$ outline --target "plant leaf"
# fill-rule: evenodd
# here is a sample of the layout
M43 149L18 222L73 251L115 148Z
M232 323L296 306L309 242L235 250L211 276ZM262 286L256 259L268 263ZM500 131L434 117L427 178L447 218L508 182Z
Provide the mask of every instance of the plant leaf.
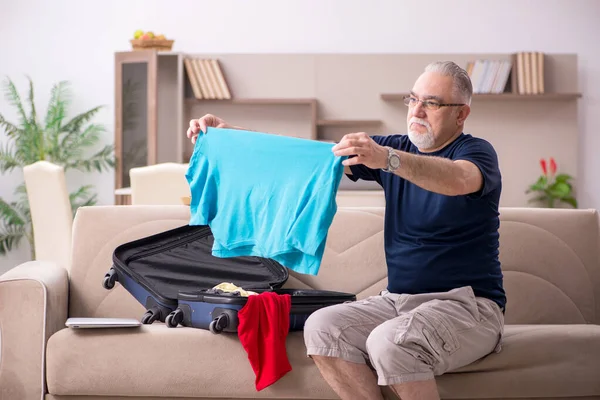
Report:
M17 157L17 155L10 143L6 143L4 147L0 143L0 173L11 172L14 168L23 166L23 164Z
M70 193L69 198L71 202L73 202L85 197L89 197L89 191L94 187L91 185L86 185L82 186L74 192Z
M34 88L33 83L30 77L28 75L29 87L29 93L28 98L30 109L30 124L35 127L39 129L37 122L37 116L35 104L34 93Z
M31 223L31 218L29 206L28 201L17 201L19 202L10 203L13 205L14 209L18 211L23 217L23 219L26 223L26 225Z
M16 203L8 203L0 197L0 217L6 225L21 225L19 226L25 225L24 215L23 217L16 207Z
M76 160L70 162L65 166L65 170L68 169L74 169L86 171L88 172L94 170L101 172L105 169L107 169L110 167L114 167L115 163L113 155L113 147L110 145L105 146L105 147L89 158Z
M70 104L69 97L70 92L69 89L69 83L66 81L60 81L53 86L51 90L51 94L48 106L48 108L45 120L45 126L46 130L55 129L58 131L65 116L67 106Z
M84 185L74 192L70 193L69 197L70 199L73 216L75 216L76 212L79 207L92 206L96 204L97 200L97 195L89 192L94 187L91 185Z
M19 200L18 199L18 203L24 203L28 206L28 200L26 186L24 182L16 187L14 192L17 196Z
M103 126L95 124L91 124L85 128L82 132L73 132L69 133L63 137L59 150L59 155L57 158L65 165L69 160L74 161L74 159L80 159L84 157L84 149L96 145L99 140L100 134L105 131Z
M533 184L529 187L530 191L541 191L545 190L548 182L546 176L540 176L536 182L537 183Z
M5 84L6 96L10 103L16 107L20 120L20 126L10 123L3 118L5 117L0 117L0 123L7 132L8 137L13 140L15 148L14 157L19 160L21 165L26 165L36 161L43 157L43 148L40 146L43 144L42 135L36 120L37 116L33 102L33 85L29 77L29 92L28 99L30 103L31 115L27 116L21 99L13 82L9 78Z
M25 132L15 140L15 156L20 162L22 166L28 165L34 163L40 159L40 154L39 147L42 141L31 132Z
M5 132L9 138L15 138L25 134L25 132L12 123L8 122L0 113L0 126L4 127Z
M555 177L555 181L557 182L561 182L565 183L572 178L570 175L566 174L559 174Z
M66 114L66 110L70 102L70 96L69 83L66 81L61 81L52 86L51 95L45 120L45 149L48 153L50 158L53 162L57 162L57 157L59 150L60 137L62 130L62 124Z
M26 195L27 193L26 188L26 184L23 182L15 188L15 192L13 193L21 195Z
M83 147L90 147L95 145L99 139L99 134L105 132L105 128L97 124L93 124L87 127L81 132L82 126L90 121L103 106L99 106L78 115L72 119L65 125L61 128L62 140L53 147L53 153L55 158L64 162L67 157L72 158L78 158L82 157L83 151Z
M561 200L569 204L575 208L578 208L578 205L577 201L574 197L568 196L561 199Z
M30 210L29 205L25 183L23 182L15 188L14 192L18 200L10 203L13 208L20 213L25 224L30 224L31 222Z
M104 106L98 106L93 108L74 117L62 127L62 132L74 133L72 132L78 133L81 129L81 127L92 120L93 118Z
M571 189L569 185L563 182L556 182L550 186L549 191L552 197L561 198L563 198L569 195L571 191Z
M5 97L9 103L17 108L18 114L20 119L20 123L24 126L24 130L28 131L30 127L29 124L29 119L26 114L24 107L17 89L13 81L9 78L4 82Z
M18 246L23 238L26 237L27 233L25 226L19 225L8 225L0 224L0 255L4 255L10 251Z

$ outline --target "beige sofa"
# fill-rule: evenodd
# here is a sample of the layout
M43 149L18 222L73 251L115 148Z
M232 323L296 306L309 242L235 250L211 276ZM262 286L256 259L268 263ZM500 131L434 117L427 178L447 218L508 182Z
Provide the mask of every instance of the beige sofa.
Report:
M189 214L186 206L106 206L80 209L74 221L72 265L69 269L46 263L30 262L19 266L0 277L0 399L5 400L62 399L196 399L221 398L336 399L310 359L306 356L301 332L290 333L287 343L288 355L294 370L272 386L257 394L253 385L254 376L244 351L235 334L214 335L208 331L180 327L172 329L160 323L129 329L78 331L63 327L67 316L118 317L141 317L145 309L118 285L109 292L102 287L102 278L111 265L112 251L121 243L186 224ZM503 351L439 378L438 385L444 399L600 399L600 325L600 300L599 219L595 210L501 209L501 254L508 300ZM321 271L317 277L292 275L286 286L332 289L357 293L359 298L378 293L387 285L383 251L383 208L339 209L331 228Z

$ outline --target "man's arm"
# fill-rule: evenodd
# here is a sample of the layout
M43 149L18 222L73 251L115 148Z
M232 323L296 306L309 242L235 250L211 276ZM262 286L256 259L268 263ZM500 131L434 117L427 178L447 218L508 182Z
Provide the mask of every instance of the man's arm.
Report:
M481 172L477 166L470 161L462 160L452 160L440 157L417 155L401 151L395 150L400 157L400 166L394 173L426 190L450 196L463 195L479 191L483 184L483 177ZM387 155L384 163L387 165Z
M451 196L470 194L479 191L483 184L483 176L480 170L474 163L464 160L452 160L439 157L420 155L395 150L400 157L400 166L394 173L405 179L429 191ZM343 165L347 168L352 165L364 165L372 169L382 169L387 167L388 157L388 152L387 148L378 144L365 133L347 134L332 150L336 156L349 156L349 158L343 161Z

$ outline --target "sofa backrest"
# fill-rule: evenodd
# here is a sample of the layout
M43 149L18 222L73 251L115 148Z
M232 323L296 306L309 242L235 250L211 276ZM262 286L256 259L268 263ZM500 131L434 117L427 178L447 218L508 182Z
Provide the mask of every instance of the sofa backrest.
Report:
M500 257L503 267L507 297L506 322L514 324L575 323L597 323L600 319L600 276L598 216L594 210L572 210L522 209L507 208L501 210L500 245ZM145 309L119 285L108 291L101 286L102 278L112 265L112 254L117 245L187 224L189 220L189 208L184 206L97 206L81 208L74 220L72 265L70 271L70 316L111 317L140 318ZM315 276L299 274L292 271L285 287L325 289L356 293L359 299L377 293L386 288L387 280L383 242L383 208L339 208L328 234L327 244L319 274Z
M501 217L500 232L500 258L505 278L504 284L507 295L506 322L516 324L600 323L600 257L599 218L596 210L587 210L530 208L503 208L500 212Z

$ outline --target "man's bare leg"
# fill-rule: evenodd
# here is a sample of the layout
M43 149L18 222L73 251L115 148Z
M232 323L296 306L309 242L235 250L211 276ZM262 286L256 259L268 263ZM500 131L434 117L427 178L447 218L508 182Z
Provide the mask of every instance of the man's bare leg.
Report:
M377 383L377 379L374 373L366 364L352 363L339 358L313 355L312 357L316 365L327 382L342 400L384 400L381 391Z
M403 400L440 400L439 391L438 393L436 382L434 379L424 381L417 381L400 384L396 384L392 386L395 393Z

